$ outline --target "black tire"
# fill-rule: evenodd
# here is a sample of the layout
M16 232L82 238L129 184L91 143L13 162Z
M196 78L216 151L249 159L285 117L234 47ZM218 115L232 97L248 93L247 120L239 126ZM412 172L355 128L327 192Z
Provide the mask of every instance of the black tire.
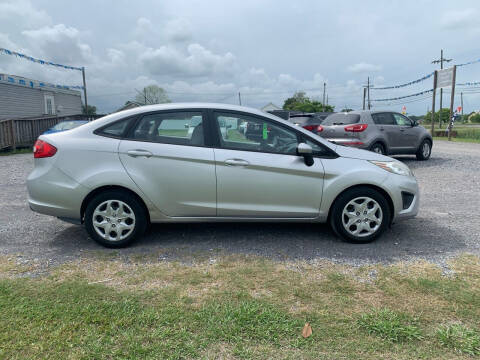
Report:
M391 213L389 205L384 195L372 188L363 186L350 189L339 195L333 204L330 216L330 224L335 234L339 236L345 241L355 243L368 243L378 238L386 229L390 225ZM377 230L370 235L356 236L346 230L343 224L343 211L349 202L360 197L367 197L376 201L381 209L382 218ZM355 227L355 224L350 225Z
M424 139L426 140L423 140L418 149L416 153L416 159L422 161L427 160L430 158L432 147L432 142L428 139ZM427 144L428 146L428 151L424 151Z
M142 236L146 229L148 223L148 219L146 211L142 203L134 196L126 192L114 190L109 190L96 195L87 205L85 213L85 227L90 237L98 243L106 247L113 248L120 248L130 245L135 240ZM133 230L124 238L113 241L105 238L100 235L95 228L93 223L94 219L94 213L98 206L107 201L117 202L122 202L130 208L134 215Z
M386 151L384 145L378 142L376 143L375 143L370 147L370 151L382 154L383 155L387 154L386 153Z

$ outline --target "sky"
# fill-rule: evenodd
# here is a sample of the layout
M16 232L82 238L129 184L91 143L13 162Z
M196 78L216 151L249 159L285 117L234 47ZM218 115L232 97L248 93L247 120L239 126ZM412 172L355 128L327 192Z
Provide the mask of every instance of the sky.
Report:
M398 85L420 78L438 68L430 62L440 57L440 49L444 49L444 57L453 59L446 67L480 58L480 2L476 0L397 1L241 0L140 1L112 0L0 0L0 47L57 63L85 68L89 104L95 105L100 113L115 111L148 85L155 84L165 89L170 99L175 102L202 101L238 104L240 94L242 105L260 108L270 102L279 106L296 91L304 90L311 97L321 101L325 82L328 101L338 111L344 108L362 109L363 86L369 76L374 86ZM82 85L81 72L41 65L0 53L0 72L63 85ZM384 102L372 101L373 109L387 109L398 111L405 105L409 114L422 115L431 107L431 96L421 96L404 100ZM391 90L371 90L371 100L391 98L415 93L432 88L432 78L415 85ZM457 87L454 106L460 106L460 92L464 93L464 112L480 110L480 89ZM458 68L457 83L480 81L480 63ZM450 90L446 89L443 100L444 108L450 102Z

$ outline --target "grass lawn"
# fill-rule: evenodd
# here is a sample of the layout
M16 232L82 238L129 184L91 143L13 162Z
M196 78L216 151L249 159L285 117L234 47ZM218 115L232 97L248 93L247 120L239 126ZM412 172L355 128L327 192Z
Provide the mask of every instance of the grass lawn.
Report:
M219 257L217 261L194 260L192 265L157 261L159 254L125 260L114 254L110 257L92 257L50 269L49 274L32 278L24 275L34 271L35 265L26 267L4 257L0 259L0 358L13 359L134 359L357 359L467 359L480 355L480 258L465 255L454 260L449 266L453 271L446 276L439 267L426 263L350 267L323 262L312 264L301 262L280 263L257 258ZM305 322L311 323L313 335L305 339L301 335Z
M33 156L33 151L31 147L27 148L24 148L18 149L15 151L0 151L0 156L5 156L18 154L22 154L31 153Z
M451 137L453 141L462 142L473 142L480 143L480 127L476 126L461 124L455 124L452 130L457 132L457 136L455 138ZM446 132L446 127L438 128L437 123L434 131L439 131ZM449 138L447 137L434 137L434 139L441 140L446 140ZM425 123L424 127L428 130L430 130L430 125Z

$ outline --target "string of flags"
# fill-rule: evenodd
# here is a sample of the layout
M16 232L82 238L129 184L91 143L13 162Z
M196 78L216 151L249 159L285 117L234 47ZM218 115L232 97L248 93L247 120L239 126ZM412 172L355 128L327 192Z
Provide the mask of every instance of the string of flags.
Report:
M478 59L476 60L470 61L465 63L459 64L458 63L457 67L464 66L476 63L479 63L480 61L480 59Z
M85 88L80 85L62 85L54 84L46 82L38 81L22 78L11 76L4 74L0 74L0 82L4 82L21 85L33 88L54 88L59 89L70 90L75 89L82 90Z
M28 60L32 62L38 63L44 65L48 65L56 67L58 67L70 70L75 70L82 71L82 67L77 67L65 65L60 64L35 58L24 54L9 50L4 48L0 48L0 53L2 53L8 55L16 56L16 57Z
M370 89L379 90L384 90L389 89L400 88L412 85L423 81L433 76L434 72L431 73L426 75L421 78L420 78L404 84L391 86L381 87L373 87Z
M475 86L480 85L480 82L467 82L463 83L457 83L456 86Z
M407 98L412 97L423 95L428 93L433 92L433 89L428 89L430 90L424 90L424 91L413 94L393 98L379 99L372 99L369 101L391 101L403 99Z

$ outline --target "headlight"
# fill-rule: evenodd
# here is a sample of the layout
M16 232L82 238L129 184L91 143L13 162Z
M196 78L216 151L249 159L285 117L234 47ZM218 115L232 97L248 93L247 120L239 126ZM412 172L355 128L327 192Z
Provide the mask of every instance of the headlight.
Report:
M369 161L373 164L385 170L395 174L407 176L414 176L412 171L404 164L400 162L396 161L382 162L384 161Z

